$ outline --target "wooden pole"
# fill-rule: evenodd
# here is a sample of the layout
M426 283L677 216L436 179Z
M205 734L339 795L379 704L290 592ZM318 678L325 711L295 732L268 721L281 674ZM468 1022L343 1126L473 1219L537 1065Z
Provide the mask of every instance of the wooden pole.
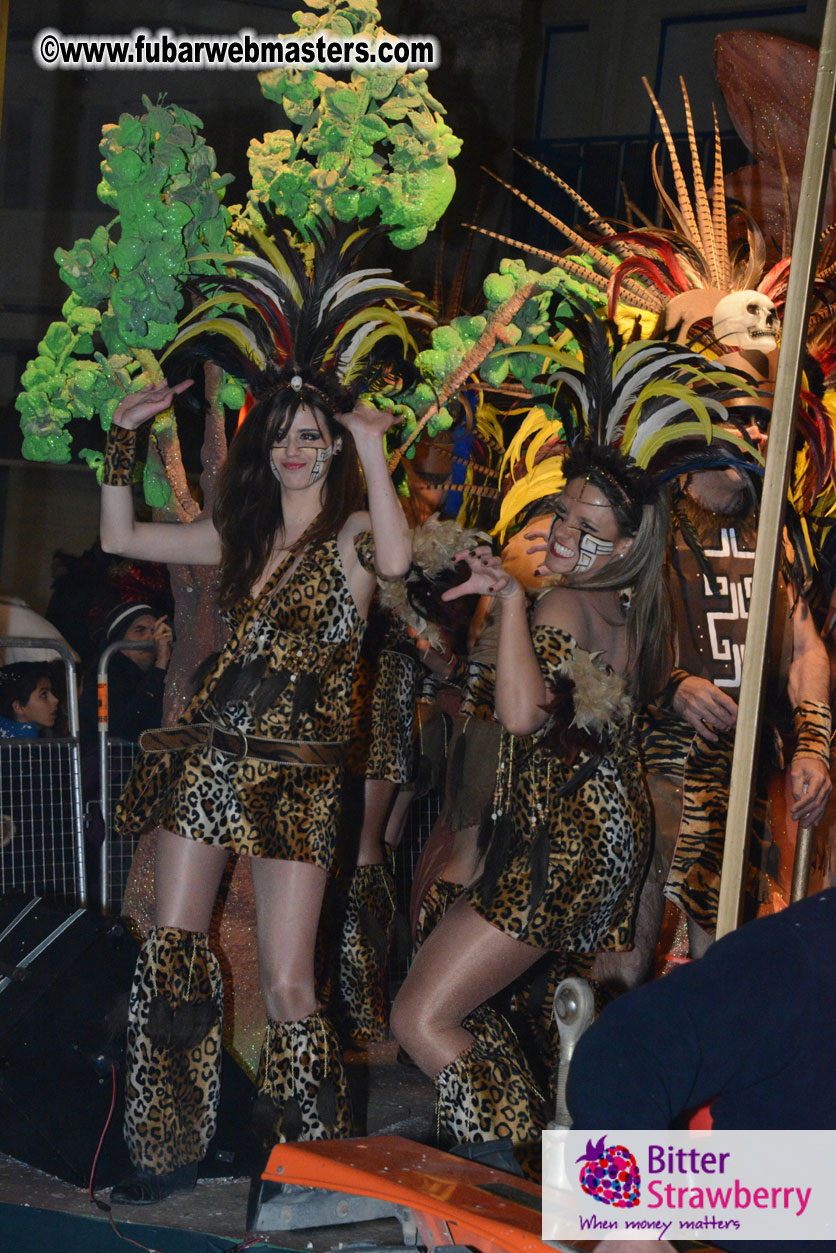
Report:
M808 893L815 831L813 827L805 826L798 829L791 888L790 903L795 903L805 898Z
M739 925L764 692L777 577L782 546L784 512L790 469L817 244L833 148L834 100L836 96L836 0L827 0L801 187L777 374L761 507L732 768L717 925L718 938Z

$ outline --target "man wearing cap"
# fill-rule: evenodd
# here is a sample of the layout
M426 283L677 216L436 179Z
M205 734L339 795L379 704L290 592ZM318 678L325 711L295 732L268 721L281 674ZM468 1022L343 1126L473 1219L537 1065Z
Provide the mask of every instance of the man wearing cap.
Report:
M136 742L144 729L161 725L165 675L169 664L173 641L172 629L166 617L157 617L151 605L135 602L118 604L110 613L105 624L105 640L108 645L119 640L148 644L149 648L118 651L112 656L108 666L108 729L111 736ZM97 731L97 708L95 676L91 675L85 685L80 704L82 738L94 739Z

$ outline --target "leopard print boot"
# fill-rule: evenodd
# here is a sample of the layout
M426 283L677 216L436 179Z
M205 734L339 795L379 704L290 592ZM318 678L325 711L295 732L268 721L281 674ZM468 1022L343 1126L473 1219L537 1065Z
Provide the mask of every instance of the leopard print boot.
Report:
M439 878L432 881L425 894L418 915L415 934L415 949L419 948L428 936L464 890L464 885Z
M475 1034L474 1043L436 1075L437 1102L436 1111L438 1141L441 1147L509 1138L515 1146L537 1145L546 1122L544 1103L521 1049L509 1024L491 1008L483 1005L467 1018L464 1025Z
M352 1135L351 1107L341 1047L334 1027L325 1015L317 1013L305 1019L289 1022L268 1021L257 1077L258 1094L253 1113L253 1126L257 1136L267 1148L278 1142L342 1138Z
M219 1096L222 1047L223 991L219 963L209 948L207 935L168 927L153 927L140 953L130 996L127 1044L124 1134L132 1162L144 1175L166 1176L202 1159L214 1134Z
M352 1039L358 1043L385 1042L389 1037L389 1000L385 983L396 910L395 883L386 863L358 866L351 878L340 952L340 996L347 1019L347 1029Z

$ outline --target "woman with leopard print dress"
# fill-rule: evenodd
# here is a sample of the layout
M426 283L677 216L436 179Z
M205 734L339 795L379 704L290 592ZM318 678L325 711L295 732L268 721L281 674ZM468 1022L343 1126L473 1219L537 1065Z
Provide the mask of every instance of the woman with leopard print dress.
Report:
M350 1112L339 1043L330 1023L317 1009L314 982L314 945L337 819L353 669L378 574L398 578L410 566L411 537L387 473L382 436L391 419L366 405L341 416L325 391L294 376L253 404L230 446L214 518L186 526L134 522L131 483L135 429L168 407L186 384L152 386L126 396L115 411L105 462L101 530L103 549L140 559L221 565L219 599L230 624L231 638L176 727L148 734L120 808L123 830L158 826L155 923L140 955L131 998L127 1063L125 1132L136 1173L112 1193L115 1201L144 1204L190 1188L214 1130L221 1045L221 978L206 936L224 868L231 853L250 857L256 901L260 976L268 1023L259 1069L257 1105L265 1141L350 1135ZM368 493L370 514L362 514L361 465Z
M496 595L501 612L497 665L496 714L505 729L493 809L494 831L482 878L466 891L424 943L392 1009L393 1030L410 1055L437 1082L439 1132L453 1142L509 1137L516 1143L535 1142L545 1118L526 1062L504 1021L483 1004L532 966L546 951L579 955L630 946L633 914L650 848L650 816L632 729L632 701L647 699L664 680L669 663L662 561L668 523L663 494L638 488L639 473L612 449L588 442L575 443L564 460L565 487L555 499L544 569L561 580L538 599L530 626L523 589L486 546L458 556L471 566L471 580L446 594L448 599L469 592ZM619 589L634 588L628 603Z

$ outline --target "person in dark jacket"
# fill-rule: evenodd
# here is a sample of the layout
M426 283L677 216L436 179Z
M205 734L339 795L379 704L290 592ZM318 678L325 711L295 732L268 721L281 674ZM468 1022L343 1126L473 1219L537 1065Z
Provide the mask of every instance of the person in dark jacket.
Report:
M668 1129L686 1112L709 1102L714 1129L816 1129L836 1126L836 1086L833 1081L833 1056L836 1046L836 889L829 889L775 914L745 925L713 945L703 957L612 1002L579 1040L572 1060L567 1089L567 1101L575 1130ZM742 1253L761 1251L764 1242L713 1240L719 1247ZM788 1241L780 1246L798 1253L833 1247L830 1242ZM618 1246L610 1242L603 1247L614 1253Z
M136 742L144 729L161 725L165 677L171 655L173 640L172 629L166 617L158 617L150 605L136 602L118 604L108 616L105 626L106 645L121 640L147 644L149 648L125 650L113 655L108 666L108 728L110 736ZM97 733L97 698L95 673L91 673L85 683L80 704L81 735L83 740L94 740Z

